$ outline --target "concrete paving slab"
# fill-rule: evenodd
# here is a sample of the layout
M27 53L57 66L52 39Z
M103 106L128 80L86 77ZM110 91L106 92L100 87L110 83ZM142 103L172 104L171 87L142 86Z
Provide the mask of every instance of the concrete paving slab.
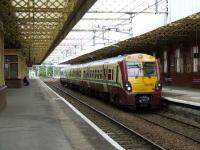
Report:
M59 103L55 96L52 97L44 87L40 84L38 80L31 80L30 86L23 87L20 89L8 89L7 94L7 107L4 111L0 113L0 150L60 150L83 149L106 149L106 147L109 149L115 149L101 137L101 139L93 130L88 136L83 133L91 132L91 128L84 124L82 120L71 111L60 102ZM103 144L102 148L99 146L93 146L100 141L101 144ZM85 126L86 130L81 129L80 126ZM71 135L75 135L77 136L72 138ZM72 140L78 140L79 143L74 141ZM89 135L93 138L88 138ZM80 145L73 145L78 143Z

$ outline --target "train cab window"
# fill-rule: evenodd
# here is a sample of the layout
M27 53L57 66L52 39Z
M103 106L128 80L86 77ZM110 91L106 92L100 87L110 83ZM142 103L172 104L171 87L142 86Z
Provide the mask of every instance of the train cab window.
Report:
M144 62L143 65L144 76L156 76L156 66L155 62Z
M142 70L141 63L137 62L127 62L128 76L131 77L135 77L142 76Z

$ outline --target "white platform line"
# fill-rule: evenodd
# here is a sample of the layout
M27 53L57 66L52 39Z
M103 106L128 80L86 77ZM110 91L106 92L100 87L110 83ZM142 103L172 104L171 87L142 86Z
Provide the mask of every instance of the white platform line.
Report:
M126 150L122 147L115 141L103 131L90 120L78 110L71 104L58 94L52 89L48 86L41 80L39 79L44 86L45 86L57 96L66 104L78 115L85 121L94 129L104 138L112 145L117 149L120 150Z
M169 101L180 103L191 105L200 107L200 103L196 102L187 101L173 98L169 97L162 97L165 99Z

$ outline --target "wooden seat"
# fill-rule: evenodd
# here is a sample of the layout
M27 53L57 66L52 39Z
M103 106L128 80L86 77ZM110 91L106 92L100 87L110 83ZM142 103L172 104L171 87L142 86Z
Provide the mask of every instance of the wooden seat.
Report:
M173 81L173 79L171 78L166 78L164 79L166 84L170 85Z
M200 87L200 79L192 79L192 86L195 87Z

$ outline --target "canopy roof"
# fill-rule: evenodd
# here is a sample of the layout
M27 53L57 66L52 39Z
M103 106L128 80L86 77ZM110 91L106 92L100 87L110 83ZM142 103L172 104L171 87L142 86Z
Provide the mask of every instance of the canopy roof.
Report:
M0 17L3 22L4 26L5 34L5 48L15 48L22 49L24 54L29 57L32 62L36 64L42 62L50 53L56 46L68 33L84 14L97 0L0 0Z
M127 39L118 43L98 50L81 56L71 60L65 62L63 63L72 64L76 64L106 58L116 56L121 54L125 54L139 52L147 52L156 48L157 46L168 45L171 43L178 42L186 40L197 40L200 30L200 12L195 14L187 17L156 29L150 32L146 33L142 35Z

